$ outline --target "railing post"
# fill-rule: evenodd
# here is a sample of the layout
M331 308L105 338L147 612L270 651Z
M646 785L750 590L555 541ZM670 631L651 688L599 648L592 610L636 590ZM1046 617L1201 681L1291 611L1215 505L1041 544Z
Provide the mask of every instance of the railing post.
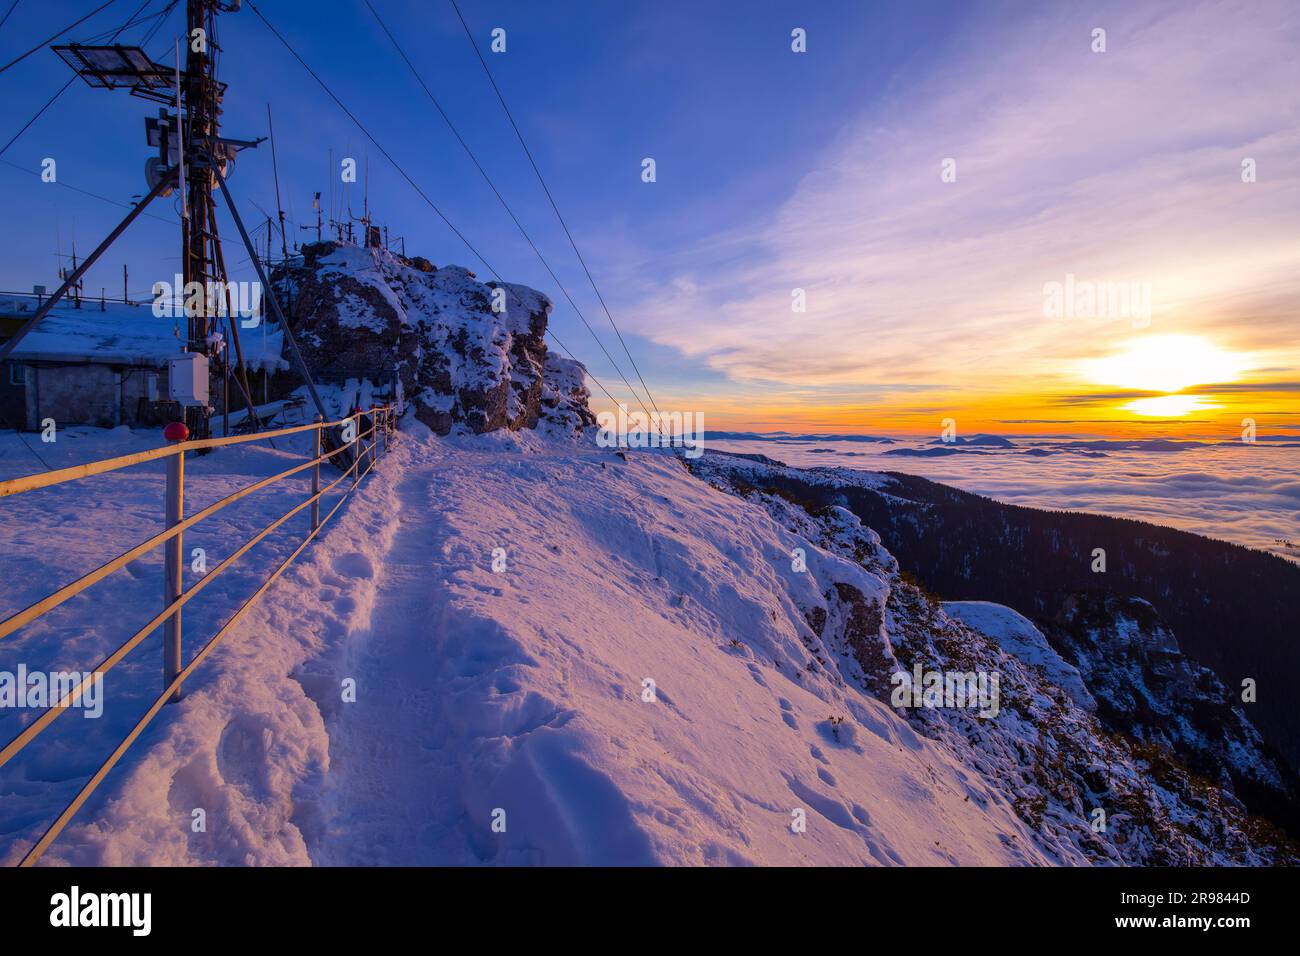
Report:
M371 468L377 464L379 453L379 444L380 440L379 429L379 424L380 420L373 405L370 413L371 423L370 450Z
M354 462L353 473L354 480L353 485L354 489L360 480L361 468L361 453L363 446L363 441L361 433L361 414L359 408L354 416L354 426L353 453Z
M169 529L183 521L184 505L184 450L167 458L165 501L165 527ZM182 670L182 610L178 608L164 622L163 645L163 688L169 687ZM165 543L164 607L169 606L179 598L183 589L183 533L179 532ZM179 444L188 438L188 428L181 422L172 422L164 431L164 437ZM178 702L182 696L179 686L169 699L167 703Z
M381 417L382 425L380 429L380 447L381 457L386 457L388 450L387 434L388 424L388 407L385 403L383 407L382 418Z
M319 529L320 460L322 448L323 415L317 414L314 420L317 427L314 432L315 438L315 462L312 474L312 492L313 500L310 508L311 524L311 530L313 534Z
M373 459L375 435L373 428L373 414L371 414L372 422L371 426L366 430L370 432L368 441L362 445L365 450L365 456L368 469L373 463Z
M362 456L369 467L372 444L367 442L363 437L360 447ZM362 418L359 418L359 430L364 427L363 420L364 415L362 412ZM370 442L373 442L373 431L370 436ZM360 468L357 476L360 477Z

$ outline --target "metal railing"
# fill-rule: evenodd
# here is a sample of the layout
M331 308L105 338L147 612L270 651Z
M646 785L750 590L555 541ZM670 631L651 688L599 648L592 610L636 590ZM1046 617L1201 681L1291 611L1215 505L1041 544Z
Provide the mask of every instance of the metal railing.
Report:
M158 546L165 546L163 608L77 684L0 750L1 768L78 699L92 682L100 679L161 626L163 630L163 691L18 865L30 866L37 862L111 770L166 703L180 699L182 685L268 589L309 544L389 448L395 428L395 407L381 404L336 421L311 424L246 435L188 441L183 439L159 448L0 482L0 498L160 460L166 460L165 525L164 530L0 622L0 641ZM181 612L185 605L262 540L302 510L310 508L310 531L293 552L283 560L186 665L181 665ZM237 490L187 518L184 514L184 463L186 453L314 431L315 455L305 462ZM184 532L241 498L311 468L311 495L259 531L186 590L182 578L182 541ZM351 462L334 481L321 488L320 464L350 452ZM338 500L322 520L320 499L351 477ZM338 440L333 450L323 451L326 436L333 438L337 432Z

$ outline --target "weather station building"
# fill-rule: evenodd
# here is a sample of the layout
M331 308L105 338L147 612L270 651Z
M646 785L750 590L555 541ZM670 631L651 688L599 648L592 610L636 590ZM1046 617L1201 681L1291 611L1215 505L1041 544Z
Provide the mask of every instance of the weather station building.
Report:
M37 431L46 418L61 425L80 424L105 427L161 425L176 418L178 403L172 398L174 379L190 373L185 346L185 317L155 316L152 302L142 303L66 298L58 303L0 364L0 427ZM240 338L254 402L264 401L271 391L271 376L289 367L281 357L282 333L262 322L256 327L242 330ZM45 296L37 295L0 294L0 345L16 333L38 309ZM211 403L221 410L225 388L214 374ZM232 373L228 391L231 409L243 406Z

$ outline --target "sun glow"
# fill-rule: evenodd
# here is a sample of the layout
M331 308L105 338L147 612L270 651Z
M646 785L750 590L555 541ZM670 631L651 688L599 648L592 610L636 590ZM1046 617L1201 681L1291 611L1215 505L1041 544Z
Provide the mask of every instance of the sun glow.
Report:
M1137 415L1159 417L1179 417L1193 412L1216 409L1223 407L1209 402L1202 395L1170 395L1149 398L1137 399L1121 407Z
M1194 336L1169 335L1145 338L1108 357L1087 363L1086 374L1095 384L1162 392L1176 392L1194 385L1232 382L1239 379L1246 365L1242 357L1221 348L1208 340ZM1124 407L1142 414L1154 414L1134 408L1144 402L1158 402L1164 399L1143 399ZM1193 396L1174 396L1183 401L1191 401Z

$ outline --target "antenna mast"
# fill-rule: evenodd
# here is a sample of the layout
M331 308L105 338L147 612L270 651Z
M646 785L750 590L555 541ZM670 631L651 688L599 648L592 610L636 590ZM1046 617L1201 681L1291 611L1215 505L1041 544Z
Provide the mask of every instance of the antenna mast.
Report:
M219 4L213 0L187 0L186 62L181 84L186 112L181 115L182 168L188 172L181 198L187 215L183 224L183 278L186 289L193 289L196 282L203 291L204 308L197 312L187 306L188 350L208 356L217 303L208 302L208 291L213 286L215 261L212 246L217 240L215 221L210 217L215 171L213 163L221 109L222 90L215 77L215 58L211 55L216 46L215 22ZM192 434L198 438L210 437L209 409L202 406L190 406L186 415Z
M272 121L271 106L267 103L268 127L271 149L279 226L282 242L282 257L286 263L288 259L286 230L285 232L285 213L282 205L279 180L278 179L278 163L276 157L275 140Z
M213 194L218 175L224 184L239 149L257 146L257 142L220 139L218 132L224 86L216 81L216 13L239 10L241 0L187 0L186 63L182 74L178 40L172 69L151 60L143 48L116 44L100 45L70 44L51 47L90 87L127 90L133 95L176 108L176 115L145 119L148 145L159 147L159 155L146 162L145 174L151 190L80 265L75 262L58 290L0 348L0 360L7 356L65 294L74 289L79 307L82 276L156 197L169 195L178 181L182 208L182 266L184 286L179 292L187 317L187 351L209 357L214 351L226 362L224 344L217 332L224 312L239 359L239 385L251 410L252 406L234 311L235 302L214 302L214 278L227 290L226 275L217 228ZM187 405L186 422L194 438L209 438L210 405ZM126 265L123 269L124 300L130 299ZM195 298L184 293L196 286L203 294Z

